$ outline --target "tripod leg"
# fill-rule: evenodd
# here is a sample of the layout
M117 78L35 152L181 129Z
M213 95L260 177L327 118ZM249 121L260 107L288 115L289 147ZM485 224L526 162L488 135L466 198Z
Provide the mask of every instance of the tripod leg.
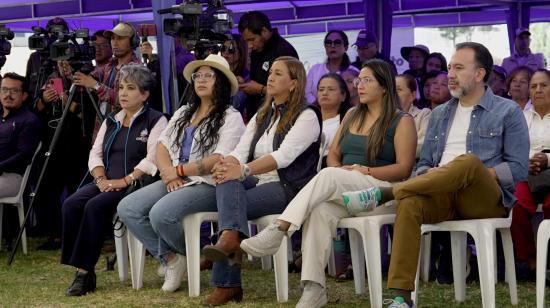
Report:
M25 226L33 207L36 200L36 196L39 192L44 175L47 169L50 158L54 151L63 128L68 111L76 90L76 86L72 85L69 92L69 96L67 102L64 107L61 119L60 120L56 129L48 150L45 154L46 158L36 185L35 190L31 195L31 199L29 207L26 213L19 232L15 243L12 248L10 256L8 260L8 266L12 265L18 247L21 241L23 232L25 231Z

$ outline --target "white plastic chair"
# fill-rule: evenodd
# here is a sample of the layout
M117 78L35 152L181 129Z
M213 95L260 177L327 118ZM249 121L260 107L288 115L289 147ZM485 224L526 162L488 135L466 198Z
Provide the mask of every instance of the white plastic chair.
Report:
M355 288L356 295L365 293L365 263L367 269L369 290L371 307L382 307L383 298L382 287L381 243L380 238L380 231L383 226L395 223L396 214L379 214L381 215L341 218L337 226L339 228L345 228L349 229L349 237L351 254ZM331 256L329 263L329 272L331 266L335 257Z
M444 221L436 224L426 224L422 225L421 230L422 234L434 231L451 231L451 244L455 297L456 301L461 302L465 300L466 268L466 244L467 232L473 237L476 246L478 266L482 300L482 304L484 308L495 308L496 259L496 230L500 231L501 235L505 259L506 276L508 282L511 301L512 305L517 305L518 301L517 294L513 246L510 229L512 218L512 211L508 218L471 219L467 220ZM414 306L418 306L418 299L420 258L415 284L415 291L413 295ZM421 243L421 248L425 245Z
M3 204L10 204L17 207L20 227L23 228L23 222L25 217L24 208L24 203L23 196L33 163L41 147L41 143L40 142L34 154L30 164L27 166L22 178L19 190L16 196L0 198L0 243L2 238L2 231L3 209ZM27 255L27 243L26 232L24 229L21 237L22 243L22 249L24 254ZM1 250L1 244L0 247Z
M189 297L198 297L200 293L200 227L203 221L218 221L218 212L200 212L188 215L183 219L184 233L186 248L188 279ZM145 249L142 243L127 231L131 273L132 279L132 288L137 289L142 288L145 254ZM284 302L288 300L288 267L287 246L288 241L283 241L281 247L274 257L274 261L277 295L278 302ZM267 215L250 222L257 225L260 231L280 215Z
M129 253L127 235L127 229L122 222L118 219L118 215L115 214L113 219L115 244L117 261L118 272L120 281L123 282L127 280L128 268Z
M548 242L550 238L550 219L546 219L541 222L538 228L537 235L536 275L536 302L537 308L544 308L546 276L547 256L548 252Z
M277 298L278 302L288 302L288 251L290 240L289 236L285 236L277 252L273 256L274 270L275 274L276 290ZM266 227L280 216L278 213L273 215L267 215L251 221L251 223L258 226L258 231ZM264 265L264 259L262 259L262 265Z
M185 216L183 222L186 250L187 263L188 279L189 297L198 297L200 294L200 255L201 251L200 244L200 227L203 221L218 221L218 212L200 212Z

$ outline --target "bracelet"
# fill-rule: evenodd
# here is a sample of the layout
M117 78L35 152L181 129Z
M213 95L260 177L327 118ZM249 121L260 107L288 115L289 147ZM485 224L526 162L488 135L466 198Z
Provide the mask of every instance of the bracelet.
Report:
M129 186L129 184L127 180L126 181L126 177L123 177L123 181L125 182L126 186Z
M178 164L180 165L176 166L176 172L179 177L183 177L185 176L185 172L184 169L183 164Z
M367 175L371 175L371 168L370 167L366 167L367 169Z

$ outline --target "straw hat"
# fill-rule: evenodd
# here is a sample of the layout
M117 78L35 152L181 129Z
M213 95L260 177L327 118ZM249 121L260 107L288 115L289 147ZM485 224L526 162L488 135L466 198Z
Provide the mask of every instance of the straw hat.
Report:
M238 83L237 79L230 69L229 65L225 58L219 55L214 54L210 54L206 59L202 60L196 60L189 63L185 66L183 73L184 78L189 82L191 82L191 76L196 70L202 66L207 66L218 69L220 71L226 76L230 83L231 87L231 94L232 96L236 94L238 90Z

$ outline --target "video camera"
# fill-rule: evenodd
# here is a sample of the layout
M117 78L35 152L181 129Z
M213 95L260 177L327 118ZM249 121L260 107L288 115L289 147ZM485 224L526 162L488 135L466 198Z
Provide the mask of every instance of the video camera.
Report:
M56 41L58 37L65 34L66 32L65 28L61 25L54 25L45 29L41 27L37 26L32 26L33 34L28 38L28 43L29 49L33 50L40 51L49 55L50 47L51 44Z
M172 18L164 20L164 33L171 36L177 36L181 37L183 44L190 50L194 50L196 58L201 59L206 57L209 52L217 53L221 45L227 40L231 39L231 30L233 27L233 15L232 11L223 6L222 0L185 0L182 4L159 10L158 13L163 14L169 13L182 15L184 18ZM202 3L206 3L207 6L203 13Z
M6 25L0 25L0 56L5 56L10 54L11 50L11 43L9 43L9 40L12 40L14 37L14 33L8 28L4 26Z
M93 70L93 66L92 61L95 57L95 47L90 43L91 39L88 28L78 29L73 32L67 33L63 26L55 25L46 30L40 27L32 27L34 34L29 37L29 49L43 52L49 60L58 61L68 61L73 69L88 74ZM81 39L82 43L78 43L77 39Z
M89 29L82 28L84 29L78 29L71 33L63 34L58 37L58 40L52 43L50 49L50 56L53 61L60 61L67 60L73 69L83 72L84 74L88 74L93 70L93 66L92 62L95 58L95 47L90 42L91 38L89 35ZM82 44L78 43L77 39L82 39Z

